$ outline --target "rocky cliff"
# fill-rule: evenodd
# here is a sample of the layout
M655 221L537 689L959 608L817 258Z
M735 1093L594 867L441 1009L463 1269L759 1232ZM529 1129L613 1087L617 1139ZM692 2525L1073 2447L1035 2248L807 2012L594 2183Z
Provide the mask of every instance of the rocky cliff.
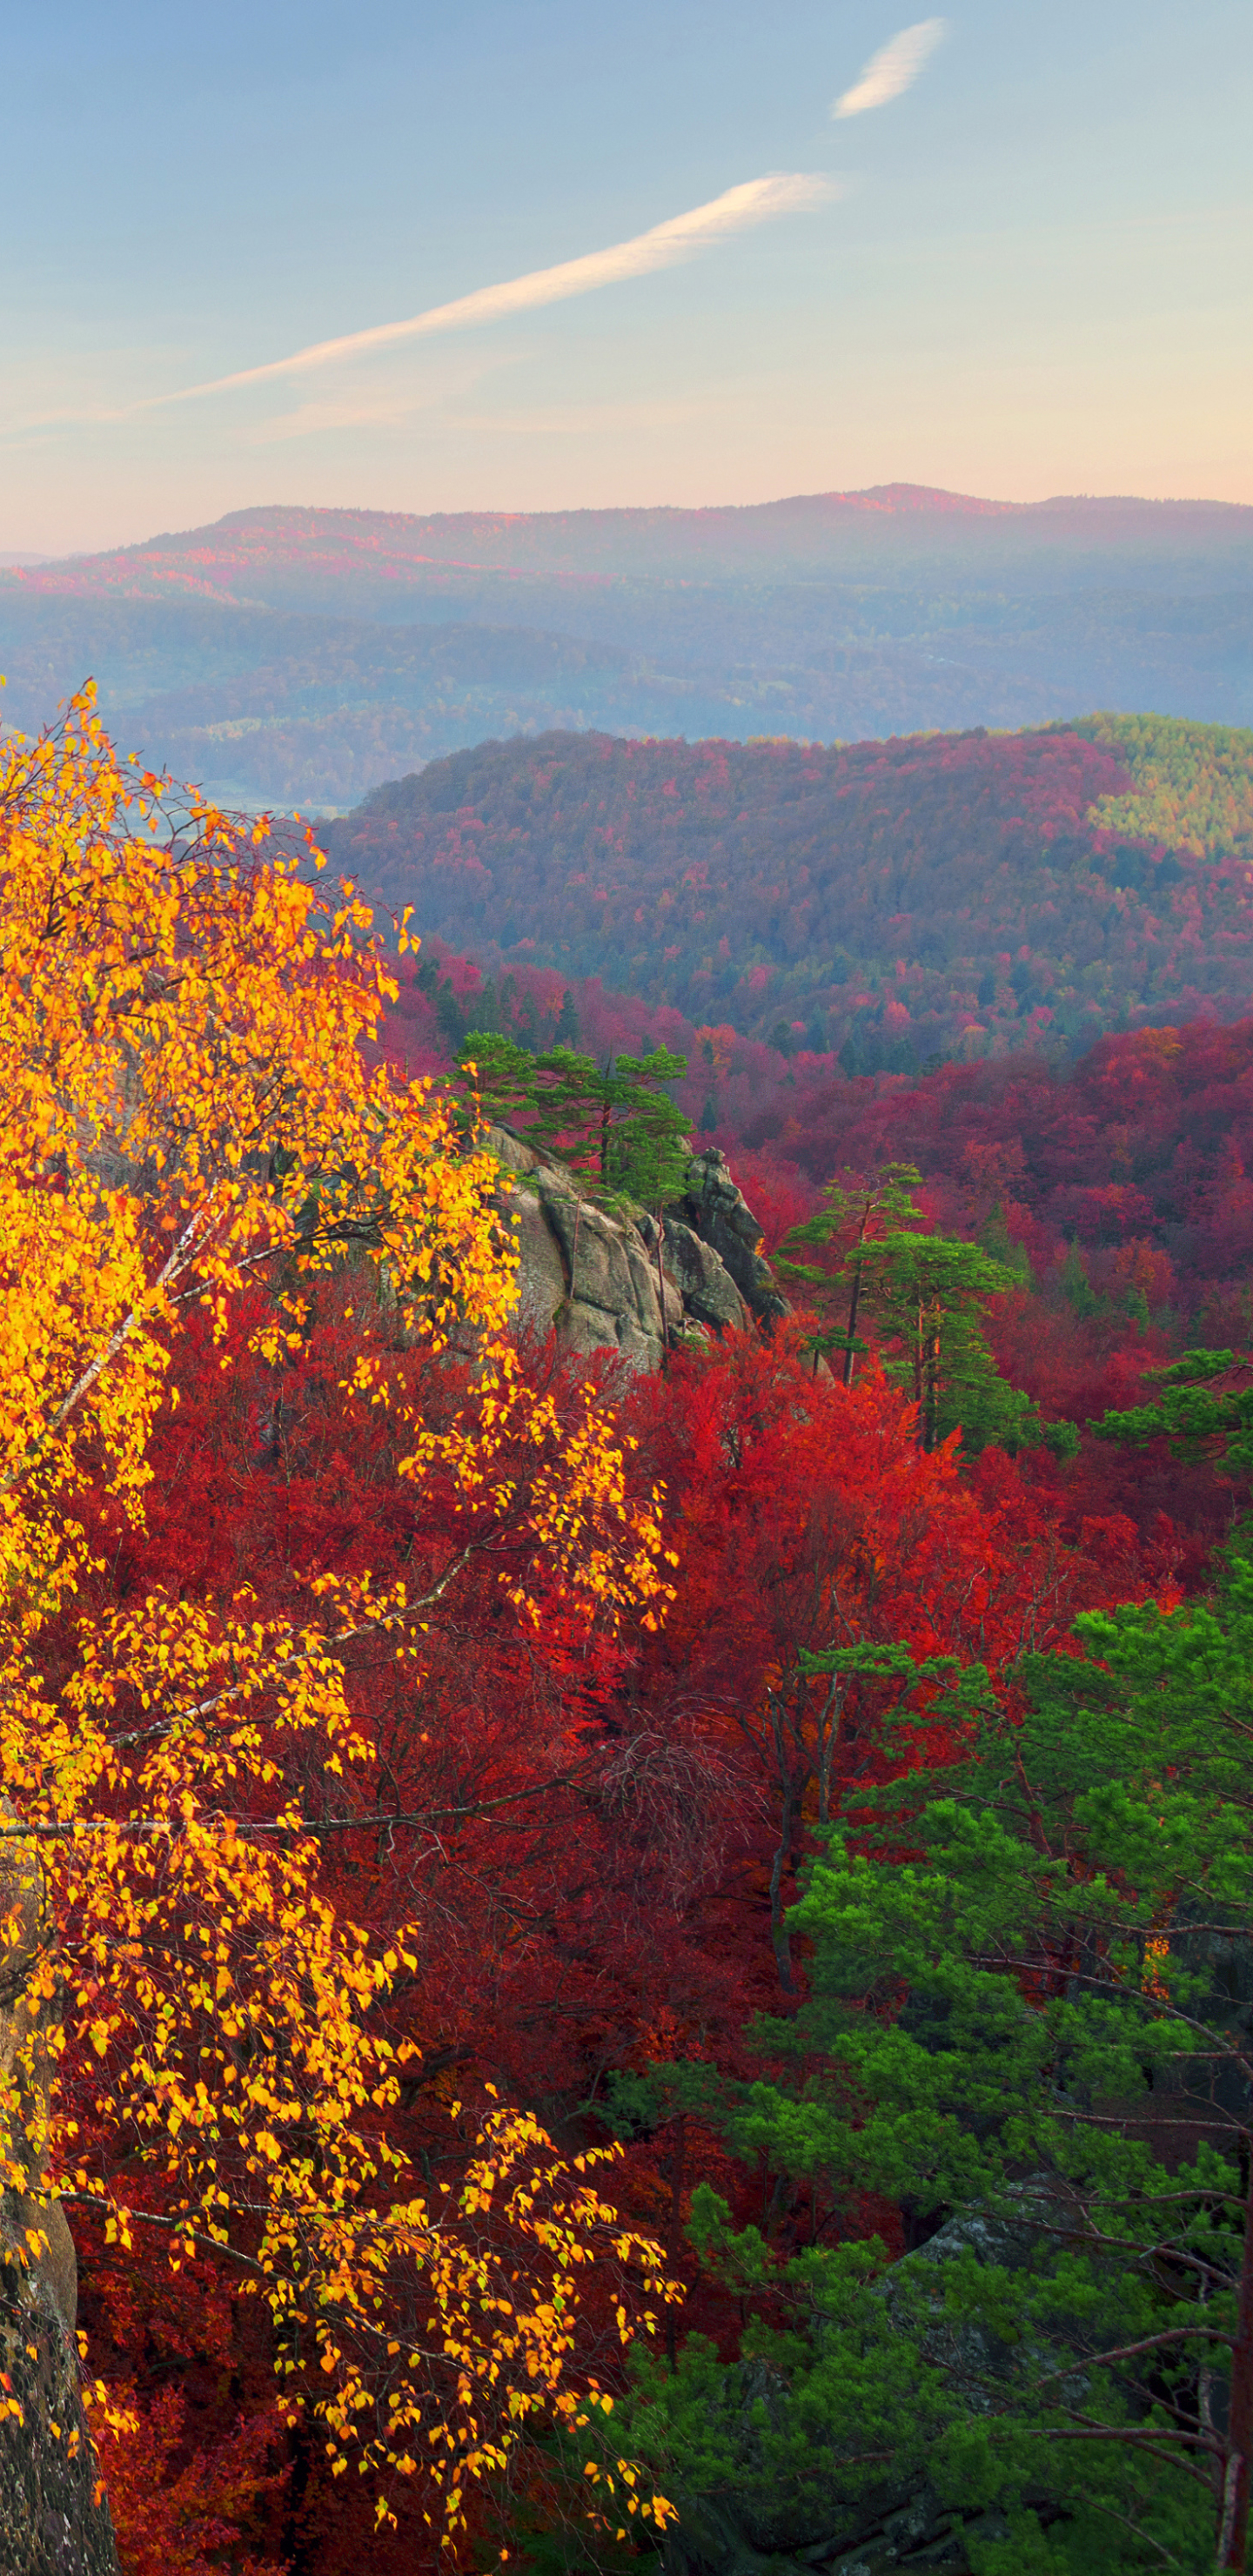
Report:
M515 1225L520 1257L517 1320L541 1336L555 1329L559 1344L571 1352L615 1351L637 1372L659 1368L667 1347L757 1325L768 1331L788 1309L761 1251L761 1228L732 1179L724 1155L712 1148L691 1155L682 1194L657 1218L624 1205L604 1208L580 1194L575 1174L543 1159L508 1129L492 1128L486 1141L502 1167L504 1204Z
M95 2456L83 2412L75 2331L77 2284L75 2250L63 2210L43 2189L49 2067L45 2003L32 1993L31 1970L41 1944L42 1882L38 1864L22 1841L6 1839L0 1846L0 1919L16 1920L19 1935L7 1950L0 1985L0 2089L6 2098L6 2148L13 2183L0 2194L0 2565L6 2576L118 2576L109 2506L98 2493Z

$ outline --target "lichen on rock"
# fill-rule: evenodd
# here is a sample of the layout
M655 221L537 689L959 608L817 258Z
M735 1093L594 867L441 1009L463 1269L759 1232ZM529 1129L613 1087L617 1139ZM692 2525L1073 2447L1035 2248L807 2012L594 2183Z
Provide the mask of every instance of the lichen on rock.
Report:
M561 1347L571 1352L614 1351L635 1372L660 1368L669 1347L759 1325L768 1330L788 1309L760 1252L761 1230L733 1181L723 1155L707 1152L690 1158L685 1196L658 1219L620 1204L603 1205L579 1191L577 1176L563 1166L545 1162L512 1130L491 1128L486 1140L502 1171L502 1202L514 1228L519 1254L517 1320L541 1337L553 1330Z

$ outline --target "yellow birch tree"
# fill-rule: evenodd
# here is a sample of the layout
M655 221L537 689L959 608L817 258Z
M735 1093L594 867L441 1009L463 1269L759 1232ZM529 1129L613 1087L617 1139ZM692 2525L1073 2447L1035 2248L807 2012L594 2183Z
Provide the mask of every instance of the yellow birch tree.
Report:
M530 1457L524 1558L595 1616L659 1615L665 1595L659 1508L630 1503L620 1440L588 1387L575 1426L523 1382L506 1336L515 1261L493 1204L496 1167L459 1138L431 1087L369 1068L365 1048L392 988L367 909L347 886L333 898L269 836L116 761L88 690L38 742L9 742L0 758L0 1772L13 2043L0 2109L4 2181L28 2206L88 2202L121 2246L155 2233L174 2264L209 2254L269 2307L283 2403L315 2410L334 2462L386 2476L424 2472L455 2530L469 2479L501 2468L528 2418L578 2424L609 2401L573 2365L581 2269L601 2257L626 2267L645 2297L662 2290L655 2249L619 2229L586 2158L566 2164L531 2117L503 2107L485 2123L465 2185L430 2207L388 2136L403 2052L378 2035L376 2007L423 1938L420 1924L382 1953L328 1901L281 1746L312 1730L332 1772L368 1750L348 1707L339 1655L367 1631L417 1666L448 1581L502 1512L518 1514L517 1447ZM391 1339L478 1354L464 1408L451 1426L405 1422L406 1476L450 1478L460 1520L448 1572L428 1595L310 1575L304 1623L263 1618L247 1595L217 1606L155 1595L109 1614L89 1606L88 1493L142 1520L149 1440L181 1322L208 1303L222 1332L244 1287L272 1285L253 1347L277 1360L314 1274L352 1255L383 1274ZM382 1330L364 1350L345 1401L405 1405ZM649 2510L625 2461L599 2490L610 2513ZM516 1546L507 1554L511 1598L528 1610Z

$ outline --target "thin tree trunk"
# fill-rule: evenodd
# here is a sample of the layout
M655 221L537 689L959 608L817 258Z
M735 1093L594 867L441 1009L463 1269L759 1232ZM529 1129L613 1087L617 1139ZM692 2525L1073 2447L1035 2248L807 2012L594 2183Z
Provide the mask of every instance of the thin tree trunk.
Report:
M818 1729L818 1822L824 1825L830 1821L830 1792L831 1772L840 1734L843 1710L843 1694L840 1690L838 1676L832 1676L823 1706Z
M675 2119L672 2145L670 2239L670 2264L672 2273L676 2271L679 2258L685 2154L685 2114L680 2112ZM666 2342L668 2365L672 2377L677 2368L677 2330L674 2303L668 2303L666 2318Z
M1243 2146L1247 2167L1243 2252L1237 2327L1233 2352L1229 2426L1217 2563L1221 2570L1246 2571L1250 2497L1250 2471L1253 2448L1253 2143L1246 2133Z
M795 1991L790 1952L790 1945L782 1899L782 1884L784 1869L791 1850L793 1819L793 1799L790 1781L784 1793L779 1842L773 1862L770 1883L771 1937L783 1991L790 1996Z
M925 1389L924 1448L929 1455L934 1450L938 1431L938 1406L941 1346L941 1324L938 1309L927 1333L924 1364Z
M853 1385L855 1357L853 1346L856 1329L862 1282L862 1270L859 1262L854 1268L848 1319L843 1376L844 1387L849 1388Z

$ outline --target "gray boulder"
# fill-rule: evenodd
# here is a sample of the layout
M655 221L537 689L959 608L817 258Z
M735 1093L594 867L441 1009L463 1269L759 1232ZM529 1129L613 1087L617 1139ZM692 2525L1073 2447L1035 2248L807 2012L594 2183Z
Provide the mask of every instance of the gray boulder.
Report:
M542 1160L517 1134L493 1127L485 1140L502 1169L502 1202L514 1226L519 1252L517 1321L542 1336L553 1330L561 1347L571 1352L614 1351L633 1372L657 1370L669 1346L771 1321L788 1310L756 1248L762 1234L718 1155L692 1158L693 1191L658 1224L650 1215L603 1208L580 1194L570 1171ZM730 1263L702 1229L706 1223L719 1229L755 1294L742 1293Z
M572 1349L615 1348L639 1371L658 1367L665 1343L683 1329L682 1299L671 1281L662 1276L636 1223L610 1215L568 1188L546 1184L541 1176L540 1193L545 1218L560 1247L567 1284L567 1306L558 1328Z
M701 1239L691 1226L668 1213L664 1219L663 1260L677 1287L686 1315L719 1334L728 1329L745 1330L752 1317L730 1272L716 1250Z
M678 1221L686 1224L718 1257L751 1312L767 1332L790 1310L761 1251L762 1230L731 1176L725 1156L715 1148L707 1148L691 1156L684 1193L671 1212Z

